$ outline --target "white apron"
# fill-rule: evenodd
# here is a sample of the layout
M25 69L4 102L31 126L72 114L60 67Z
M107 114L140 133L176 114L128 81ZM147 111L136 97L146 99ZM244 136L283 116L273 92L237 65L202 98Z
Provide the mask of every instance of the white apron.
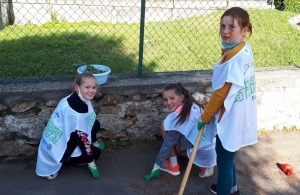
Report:
M176 123L178 114L177 112L173 112L168 115L164 121L164 130L168 131L173 130L179 131L180 133L194 145L196 141L197 136L199 132L197 128L199 118L203 111L204 110L194 103L191 108L190 115L188 119L184 123L180 125ZM197 166L204 167L211 167L216 165L215 141L214 137L215 137L214 131L205 127L197 153L194 162ZM193 148L187 150L188 158L191 155Z
M40 176L47 176L52 175L59 171L62 165L60 161L65 152L67 147L67 143L70 138L70 134L76 130L78 130L87 133L89 142L91 143L91 130L94 123L96 119L96 115L93 109L90 101L86 102L88 106L88 113L78 113L71 108L68 103L67 99L70 95L61 100L56 108L43 132L39 147L38 154L36 169L36 174ZM71 156L74 157L81 155L81 151L78 145Z
M253 57L252 51L248 44L244 44L246 45L233 57L228 61L220 65L219 62L214 66L214 71L212 81L213 91L217 90L224 86L225 82L233 83L224 103L225 111L219 123L217 121L220 114L220 110L214 117L211 123L215 122L217 133L221 141L223 147L230 152L235 152L241 147L257 143L258 142L257 129L257 113L256 92L255 75Z

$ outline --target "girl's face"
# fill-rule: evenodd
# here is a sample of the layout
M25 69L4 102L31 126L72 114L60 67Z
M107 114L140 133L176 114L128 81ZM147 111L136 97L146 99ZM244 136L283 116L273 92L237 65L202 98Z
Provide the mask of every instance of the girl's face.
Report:
M242 29L239 25L237 20L230 16L224 16L221 21L220 32L221 37L223 42L224 42L227 44L233 43L234 42L238 40L242 40L245 35L247 32L247 27L246 27Z
M96 81L94 78L85 78L83 83L79 86L80 92L84 98L88 100L92 100L94 97L96 93L97 86Z
M184 95L183 94L181 95L180 96L175 93L174 90L166 90L168 91L164 91L163 94L164 105L172 112L174 112L178 107L180 105L184 98Z

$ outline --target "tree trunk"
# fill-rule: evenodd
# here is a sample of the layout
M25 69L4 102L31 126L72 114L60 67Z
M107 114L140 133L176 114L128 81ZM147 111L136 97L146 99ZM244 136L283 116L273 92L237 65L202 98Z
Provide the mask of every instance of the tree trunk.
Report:
M230 1L231 0L226 0L226 9L228 9Z
M8 11L7 9L8 15L8 23L9 25L13 25L15 21L15 17L14 13L12 0L8 0Z

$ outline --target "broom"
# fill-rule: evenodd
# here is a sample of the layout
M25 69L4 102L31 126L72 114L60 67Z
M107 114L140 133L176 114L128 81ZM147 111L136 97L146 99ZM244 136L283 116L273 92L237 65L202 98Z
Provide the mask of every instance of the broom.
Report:
M196 155L196 153L198 149L198 147L200 144L204 129L204 126L206 125L203 125L198 133L195 144L194 145L191 156L188 163L183 179L181 183L180 189L179 190L178 195L182 195L187 181L188 177L190 173L191 168L194 161L194 159Z

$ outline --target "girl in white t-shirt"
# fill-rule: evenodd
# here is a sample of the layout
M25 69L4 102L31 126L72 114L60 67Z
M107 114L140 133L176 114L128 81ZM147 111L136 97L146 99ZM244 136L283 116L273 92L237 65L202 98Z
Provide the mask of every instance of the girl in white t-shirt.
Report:
M171 112L162 123L161 128L161 133L164 139L162 145L155 161L155 163L151 173L145 176L144 175L144 180L148 181L152 178L159 176L161 170L175 176L180 174L179 165L177 161L177 154L180 154L184 156L190 157L194 145L199 131L197 128L198 119L203 110L201 106L196 102L188 90L183 87L180 83L173 83L165 86L162 94L163 98L164 104ZM216 163L215 144L213 131L205 129L201 143L198 148L194 162L200 169L199 176L202 178L210 177L213 173L213 169Z
M42 177L45 177L51 180L56 178L60 169L63 164L86 164L92 175L96 179L100 178L100 175L97 169L95 161L99 158L104 147L103 143L97 141L96 133L100 130L100 124L96 117L94 110L91 104L91 100L95 97L97 87L95 78L91 73L85 72L78 75L75 80L73 86L73 90L74 92L61 100L54 111L43 132L39 147L36 168L36 174Z
M242 147L254 144L258 142L257 129L257 115L255 75L252 50L248 44L244 42L244 37L252 34L252 26L247 11L238 7L232 7L224 12L220 21L220 34L222 41L222 56L215 65L212 82L213 93L199 120L198 128L207 123L207 126L217 126L212 129L216 131L216 150L217 156L218 178L217 184L210 185L209 189L212 193L220 195L238 195L239 191L237 187L236 178L236 170L234 160L237 151Z

